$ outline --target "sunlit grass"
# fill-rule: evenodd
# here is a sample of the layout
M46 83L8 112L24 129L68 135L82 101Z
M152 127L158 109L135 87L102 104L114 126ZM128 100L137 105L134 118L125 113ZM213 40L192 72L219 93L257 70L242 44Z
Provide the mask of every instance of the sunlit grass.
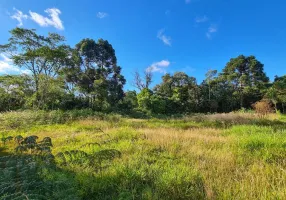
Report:
M99 170L87 165L72 164L66 165L57 164L65 171L61 173L73 173L71 180L76 182L81 198L86 199L229 199L286 199L286 121L284 116L271 116L261 119L253 114L233 114L191 116L180 119L131 119L114 116L103 120L93 117L68 121L68 123L24 126L6 129L2 134L15 136L21 134L22 136L37 135L40 139L51 136L53 143L52 153L55 155L61 152L79 150L91 155L95 154L101 150L114 149L121 152L121 157L102 164L103 168ZM5 148L1 146L0 152L14 153L14 142L9 142Z

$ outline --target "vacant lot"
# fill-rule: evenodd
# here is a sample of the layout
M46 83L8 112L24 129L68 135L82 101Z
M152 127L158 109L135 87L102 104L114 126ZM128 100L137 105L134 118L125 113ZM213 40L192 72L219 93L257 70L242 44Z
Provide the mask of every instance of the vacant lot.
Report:
M2 144L0 148L0 199L126 199L188 199L286 199L286 116L271 115L261 119L253 114L232 114L200 115L175 119L132 119L115 116L86 117L82 118L49 113L17 112L0 114ZM52 139L51 153L46 149L42 148L44 143L39 142L48 137ZM30 136L37 136L35 144L24 139ZM20 141L26 141L25 145Z

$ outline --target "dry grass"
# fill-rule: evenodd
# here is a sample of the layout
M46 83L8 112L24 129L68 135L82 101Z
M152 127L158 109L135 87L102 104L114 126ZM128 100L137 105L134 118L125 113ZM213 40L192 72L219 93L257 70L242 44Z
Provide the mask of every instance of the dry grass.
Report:
M32 135L37 135L41 138L46 137L51 137L54 145L53 153L72 150L81 150L91 154L101 149L116 149L122 153L122 158L114 161L112 165L103 174L97 175L91 167L83 171L82 167L75 166L67 169L74 172L79 180L80 190L92 192L103 197L109 195L110 191L114 192L114 198L118 200L117 192L130 193L133 199L159 199L157 195L164 199L157 192L160 188L175 199L196 199L188 196L191 192L181 189L190 181L195 179L197 172L203 183L205 197L201 199L286 199L286 155L285 146L286 142L284 121L279 121L277 115L268 115L269 124L266 126L253 124L249 122L263 120L257 118L256 114L248 113L244 114L238 113L218 114L206 116L198 116L181 119L160 120L156 119L147 120L127 119L122 119L115 121L88 119L76 121L69 124L37 126L32 127L20 133L25 136ZM213 121L226 122L231 122L232 126L225 128L213 126L203 127L204 123L208 124ZM102 144L99 148L82 147L89 142L97 142ZM15 136L19 133L18 129L9 133ZM14 151L11 147L8 151ZM98 131L99 127L103 132ZM98 184L98 188L94 187Z
M186 117L186 119L198 121L217 121L228 122L232 122L235 124L249 124L252 120L256 120L261 117L260 116L260 115L256 113L237 113L234 112L230 113L222 113L207 115L200 115L188 117ZM264 119L271 120L277 120L279 119L279 115L272 113L270 113L264 116Z
M157 145L162 146L167 148L171 146L175 143L181 143L179 144L183 146L185 145L189 145L193 143L202 142L207 144L214 143L223 143L227 142L227 138L221 135L222 131L217 129L210 128L200 129L179 130L177 129L157 128L159 129L141 129L140 132L142 132L146 137L149 140L153 143Z

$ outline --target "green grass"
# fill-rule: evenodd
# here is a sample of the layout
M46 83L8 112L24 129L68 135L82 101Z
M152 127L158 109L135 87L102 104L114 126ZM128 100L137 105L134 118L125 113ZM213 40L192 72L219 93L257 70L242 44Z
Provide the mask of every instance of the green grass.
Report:
M182 118L148 119L134 119L126 118L116 115L104 115L97 113L84 114L79 111L67 113L58 111L53 113L45 112L22 112L4 113L0 115L3 137L20 135L25 136L38 135L40 140L45 137L51 137L53 144L52 153L55 157L53 164L47 165L38 155L22 154L15 155L16 143L12 141L0 146L1 169L6 170L9 163L17 162L17 173L19 169L31 173L28 177L19 172L21 186L13 188L9 191L3 189L5 183L11 183L12 174L8 173L0 182L0 199L17 192L24 197L26 193L46 196L46 199L140 199L148 200L163 199L286 199L286 117L273 115L262 119L251 113L242 114L238 113L227 114L186 116ZM26 169L26 164L21 165L22 161L27 156L32 157L37 166L43 166L36 169ZM38 184L41 190L34 190L25 185L33 180Z

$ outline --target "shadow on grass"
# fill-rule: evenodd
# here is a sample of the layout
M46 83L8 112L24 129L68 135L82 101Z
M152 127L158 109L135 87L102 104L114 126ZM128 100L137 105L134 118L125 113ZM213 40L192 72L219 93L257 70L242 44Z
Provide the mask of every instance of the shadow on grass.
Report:
M265 119L261 120L260 121L258 120L255 124L259 126L262 126L271 127L275 130L273 131L282 130L286 130L286 122L281 121L277 120L270 120Z
M247 120L242 122L228 121L215 121L215 123L214 124L210 123L210 127L225 128L230 128L235 125L253 125L265 127L269 127L273 128L274 131L285 130L286 128L286 122L284 122L276 120L271 120L265 119L259 120L261 119L256 120L252 120L250 118L247 122ZM208 125L206 122L206 126Z
M81 165L82 170L74 170L75 165L66 165L61 168L56 165L54 157L46 157L42 155L7 154L4 156L0 156L0 199L57 199L61 200L68 199L88 199L86 200L95 199L101 200L118 199L143 199L164 199L184 199L188 200L195 199L205 199L206 197L203 179L197 173L193 173L184 174L183 171L170 169L170 173L163 170L159 172L154 171L144 164L143 168L140 166L129 167L120 165L113 172L109 171L93 172L85 169L92 168L88 166ZM161 173L164 175L159 175Z
M18 155L10 154L6 153L5 156L0 156L0 199L6 200L13 199L80 199L77 191L75 182L71 179L70 180L71 174L67 173L56 167L52 159L45 158L45 156L33 155Z

